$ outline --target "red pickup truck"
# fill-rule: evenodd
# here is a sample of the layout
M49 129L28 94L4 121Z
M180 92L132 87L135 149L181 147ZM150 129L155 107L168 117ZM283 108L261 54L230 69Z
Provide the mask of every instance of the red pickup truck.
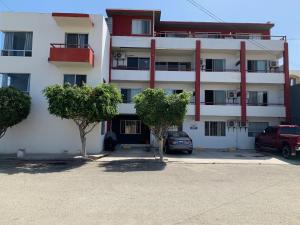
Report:
M256 136L255 141L255 146L256 150L260 150L264 148L269 149L275 149L281 151L282 156L285 158L291 158L296 156L297 154L300 155L300 126L294 125L281 125L279 126L274 126L268 127L260 134Z

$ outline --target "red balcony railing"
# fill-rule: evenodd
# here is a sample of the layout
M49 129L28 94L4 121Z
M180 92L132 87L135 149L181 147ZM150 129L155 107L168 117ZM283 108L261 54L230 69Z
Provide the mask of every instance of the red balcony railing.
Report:
M54 43L49 45L51 45L50 51L50 55L48 60L51 62L58 63L68 63L77 64L82 65L80 64L87 65L93 67L94 65L94 52L92 48L88 45L80 45L60 44Z

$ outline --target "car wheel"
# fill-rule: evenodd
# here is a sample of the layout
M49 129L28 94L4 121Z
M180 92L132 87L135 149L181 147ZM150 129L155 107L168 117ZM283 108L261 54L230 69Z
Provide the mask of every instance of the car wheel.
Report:
M192 154L192 152L194 151L190 150L189 149L188 154Z
M283 145L282 151L281 149L282 155L283 157L287 159L290 159L291 157L291 149L289 145L285 145L284 147Z

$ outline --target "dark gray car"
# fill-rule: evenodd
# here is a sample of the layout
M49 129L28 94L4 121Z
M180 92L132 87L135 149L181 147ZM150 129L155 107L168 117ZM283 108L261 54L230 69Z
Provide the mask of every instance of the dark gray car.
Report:
M166 141L164 148L165 153L168 153L172 151L177 151L186 152L189 154L191 154L193 150L193 145L192 140L185 132L181 131L169 131L167 136Z

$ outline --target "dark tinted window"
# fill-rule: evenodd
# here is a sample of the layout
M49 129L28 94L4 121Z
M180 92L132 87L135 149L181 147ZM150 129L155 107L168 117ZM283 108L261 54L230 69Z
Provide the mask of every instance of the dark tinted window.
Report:
M184 132L180 131L178 132L170 132L167 134L171 137L188 137L188 135Z
M300 135L300 127L283 127L281 128L280 129L280 133L283 134L289 134Z

